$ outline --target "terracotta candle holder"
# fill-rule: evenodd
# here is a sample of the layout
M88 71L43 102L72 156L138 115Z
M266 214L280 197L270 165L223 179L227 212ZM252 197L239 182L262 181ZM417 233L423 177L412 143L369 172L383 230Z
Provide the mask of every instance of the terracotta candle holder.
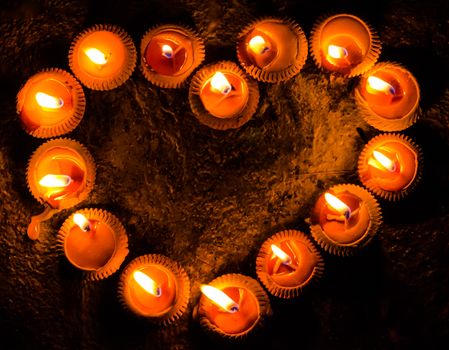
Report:
M201 64L204 59L204 44L202 40L195 32L189 29L175 25L164 25L149 29L142 39L140 47L141 59L141 69L147 80L154 84L163 88L175 88L180 86L197 67Z
M420 93L419 85L416 80L410 72L397 64L391 63L379 63L366 73L362 77L358 86L355 91L356 100L362 115L368 124L380 130L387 131L399 131L407 128L417 121L420 111L419 107Z
M139 316L145 317L153 321L167 325L180 318L186 309L189 301L190 291L190 284L188 276L182 267L176 262L164 256L155 254L151 254L138 257L128 264L121 276L119 286L119 296L124 306Z
M261 326L264 320L271 315L271 308L268 296L257 281L249 277L237 274L226 274L215 279L207 285L203 285L201 288L203 294L200 298L195 314L203 328L208 331L218 335L230 338L239 338L247 335L255 329Z
M69 139L55 139L45 143L38 148L31 157L28 164L27 173L27 180L29 189L32 195L41 203L45 205L44 211L40 214L32 217L31 222L28 228L28 236L32 239L38 239L40 231L40 223L48 219L58 211L72 207L87 198L94 185L95 175L95 166L93 158L84 146L77 142Z
M319 21L313 27L311 37L311 52L318 67L323 68L329 71L339 73L349 77L353 77L362 74L374 65L377 60L381 50L381 46L379 38L372 28L359 18L349 14L338 14Z
M257 257L256 264L256 270L258 278L271 294L278 297L287 299L297 297L306 285L320 277L324 269L324 262L321 255L310 240L302 232L294 230L288 230L279 232L264 242Z
M381 213L380 206L372 195L367 191L361 187L349 184L344 184L332 187L322 195L319 198L313 210L311 220L311 232L313 237L318 243L322 247L331 253L338 255L350 255L360 248L366 246L368 242L372 239L381 223Z
M86 272L89 280L98 280L106 278L118 270L128 253L128 239L125 229L118 219L113 215L106 211L98 209L82 209L71 215L63 224L58 234L58 239L61 247L66 257L72 265Z
M239 34L237 46L237 53L240 63L249 75L250 74L255 79L266 82L274 83L287 80L298 74L305 63L308 52L307 41L304 33L298 24L293 21L273 18L267 18L256 21L249 25Z
M59 69L47 69L32 76L21 89L17 96L17 111L23 127L26 132L33 136L41 138L47 138L65 134L73 130L79 123L84 115L85 107L85 97L82 87L74 77L66 71Z
M134 69L136 64L136 49L129 35L122 29L118 27L109 25L96 25L80 33L71 44L69 55L69 64L71 69L77 78L87 87L94 90L111 90L121 85L128 80Z
M235 63L225 61L204 67L196 73L191 82L189 93L189 99L192 110L197 119L202 123L212 128L222 130L239 127L246 123L252 116L256 110L259 98L259 90L256 82L249 80L241 70Z
M419 181L422 167L422 154L421 149L406 136L395 134L382 134L372 139L364 148L359 158L358 167L358 172L362 183L370 190L381 197L388 200L396 200L402 198L412 190Z

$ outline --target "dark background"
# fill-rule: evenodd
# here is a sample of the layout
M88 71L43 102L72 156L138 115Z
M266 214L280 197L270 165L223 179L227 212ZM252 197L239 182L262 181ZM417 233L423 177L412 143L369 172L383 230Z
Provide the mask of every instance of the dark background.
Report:
M122 0L78 1L74 0L2 1L0 13L0 332L2 349L231 349L380 349L437 348L440 340L446 348L449 334L449 181L448 1L282 1ZM334 77L317 69L310 57L300 75L281 85L260 84L261 98L256 116L240 129L222 132L203 127L192 115L188 102L188 81L182 89L164 90L149 84L137 68L126 84L107 92L85 90L88 108L80 125L68 136L85 144L97 161L97 181L90 198L77 207L103 207L118 216L128 230L130 251L125 263L142 254L161 253L181 262L192 280L191 308L174 327L157 327L121 309L116 295L119 272L104 281L86 283L81 272L70 265L56 247L56 232L75 207L50 219L40 240L32 243L25 235L30 216L42 209L29 193L25 180L28 157L43 142L24 133L15 114L15 96L26 79L43 68L57 67L69 70L67 56L71 40L83 29L97 23L118 24L129 32L137 46L146 29L159 23L186 24L198 30L206 45L206 64L225 59L236 61L235 38L242 27L258 16L287 16L296 20L309 37L313 22L322 15L347 11L369 21L379 33L384 47L379 60L401 62L416 76L421 86L423 115L416 125L404 132L423 147L425 164L422 182L414 193L398 203L381 203L385 221L372 245L353 258L337 258L324 253L326 266L322 280L296 300L283 301L272 298L274 316L264 329L243 343L233 343L208 337L190 315L199 295L199 285L225 273L237 272L255 277L255 258L262 241L279 230L293 227L308 232L307 217L318 194L336 183L359 183L356 172L357 157L367 140L379 133L359 118L352 95L357 80Z

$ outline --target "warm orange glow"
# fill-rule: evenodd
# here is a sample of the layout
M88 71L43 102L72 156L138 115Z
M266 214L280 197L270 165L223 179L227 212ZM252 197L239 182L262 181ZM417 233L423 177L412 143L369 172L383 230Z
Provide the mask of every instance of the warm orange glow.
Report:
M41 108L42 106L44 110L56 110L64 106L64 101L60 98L55 97L42 92L37 92L35 95L35 99L37 103Z
M290 264L292 259L291 258L291 257L280 248L277 246L273 244L271 245L271 249L274 255L275 255L285 264Z
M344 58L348 56L348 51L343 47L342 47L335 45L329 45L328 48L328 54L331 58L338 59Z
M172 58L173 56L173 50L171 46L166 44L165 44L163 45L162 46L162 55L167 58Z
M201 285L201 292L209 299L215 304L220 307L227 312L232 313L238 311L239 305L232 300L229 296L219 289L208 285Z
M335 196L327 192L326 192L324 196L327 203L330 208L338 212L342 215L344 215L348 220L351 215L351 209L345 203Z
M39 180L39 184L44 187L50 188L57 187L65 187L69 186L72 181L71 177L66 175L60 175L48 174Z
M256 36L255 36L249 41L248 45L251 50L255 53L258 54L262 54L268 50L267 44L263 37L258 35Z
M90 230L90 223L88 219L83 215L79 213L75 213L73 217L73 222L82 230L86 232Z
M230 83L223 73L217 71L213 76L211 80L211 85L212 89L221 93L221 94L226 95L230 93L232 89L232 87Z
M395 90L393 86L381 79L374 76L369 76L367 80L367 90L375 90L372 92L381 92L388 93L393 95L395 94Z
M136 282L146 291L152 295L156 297L160 297L161 295L161 289L153 279L152 279L146 274L140 271L134 271L133 273L133 277Z
M374 150L373 153L373 158L369 158L368 164L379 169L384 169L390 172L394 172L396 169L396 163L388 157L382 153L378 151Z
M89 49L85 49L84 52L92 62L96 64L101 66L106 64L108 60L108 57L101 51L95 48L87 48Z

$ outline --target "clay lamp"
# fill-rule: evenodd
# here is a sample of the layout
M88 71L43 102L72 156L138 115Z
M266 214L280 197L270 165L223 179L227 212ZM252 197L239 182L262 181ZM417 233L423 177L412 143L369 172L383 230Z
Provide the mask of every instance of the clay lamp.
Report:
M266 82L274 83L287 80L298 74L305 63L308 52L307 41L304 33L298 24L293 21L273 18L268 18L253 22L244 29L238 36L237 51L238 58L240 63L249 75L258 80Z
M419 181L422 167L422 153L420 148L406 136L395 134L382 134L372 139L364 148L359 158L358 167L359 176L364 186L374 193L385 199L394 201L403 197L409 193L416 185Z
M256 270L258 278L271 294L278 297L287 299L299 296L303 288L320 277L324 269L324 262L321 255L310 240L302 232L294 230L288 230L279 232L264 242L259 252L256 262Z
M216 278L207 285L201 285L202 295L196 308L194 316L198 318L201 325L205 330L224 337L233 338L239 338L247 335L261 326L266 318L271 315L271 309L268 296L257 281L249 277L238 274L227 274Z
M241 69L233 62L224 61L211 65L205 67L198 71L192 79L189 92L190 105L195 116L200 122L212 128L222 130L233 128L237 128L248 122L256 110L259 98L259 92L257 83L247 78Z
M333 254L340 255L349 255L354 253L361 248L367 245L377 231L381 223L381 213L380 206L372 195L366 190L359 186L348 184L334 186L319 197L312 212L311 223L311 232L313 237L321 247Z
M136 64L136 49L129 35L122 29L118 27L110 25L96 25L85 30L75 38L71 45L69 55L69 64L71 69L77 78L87 87L94 90L111 90L121 85L128 80L134 69Z
M362 115L368 124L380 130L387 131L399 131L407 128L417 121L420 111L419 107L420 93L419 85L416 80L409 71L397 64L391 63L379 63L366 73L362 77L358 86L355 91L356 100Z
M377 60L381 50L381 46L379 38L372 28L358 17L348 14L338 14L316 22L313 27L311 37L311 53L318 67L350 77L357 76L364 73L374 65Z
M99 280L107 277L118 270L128 253L128 239L124 227L116 217L107 211L98 209L82 209L71 215L63 224L58 235L58 239L62 249L66 257L72 265L86 272L88 280Z
M190 291L190 284L188 276L182 267L176 262L164 256L155 254L151 254L138 257L128 264L121 275L119 286L119 296L124 306L129 310L140 316L144 317L150 320L167 325L180 318L186 309L189 301Z
M189 29L175 25L163 25L148 30L142 39L140 47L141 59L141 69L147 80L154 84L163 88L175 88L180 86L201 63L204 59L204 44L202 40L195 32Z
M94 185L95 175L95 166L93 158L84 146L77 142L69 139L55 139L45 143L38 148L30 158L27 170L27 178L28 186L32 195L41 203L45 206L44 211L40 214L32 217L27 233L30 238L34 240L38 238L40 233L40 226L41 222L49 219L56 213L64 209L71 208L87 198Z
M28 79L17 95L17 111L23 127L26 132L33 136L41 138L48 138L65 134L73 130L79 123L84 115L85 107L85 98L83 90L79 83L72 75L65 71L60 69L48 69L34 75Z

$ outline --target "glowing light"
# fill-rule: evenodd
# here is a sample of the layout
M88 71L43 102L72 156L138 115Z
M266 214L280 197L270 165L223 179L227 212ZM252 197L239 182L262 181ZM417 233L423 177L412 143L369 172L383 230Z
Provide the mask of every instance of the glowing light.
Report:
M270 49L267 46L267 44L263 37L259 35L256 36L255 36L249 41L248 45L250 49L254 52L258 54L262 54L266 52L266 51Z
M345 203L335 196L327 192L324 194L325 200L330 207L332 209L338 212L342 215L344 215L346 219L349 219L351 215L351 211L350 207L345 204Z
M173 50L171 46L166 44L165 44L163 45L162 46L162 55L167 58L169 59L173 57Z
M60 175L48 174L39 180L39 184L44 187L50 188L57 187L66 187L70 185L72 181L71 177L66 175Z
M390 172L394 172L396 169L396 163L388 157L382 153L378 151L374 150L373 153L373 158L370 158L369 162L368 163L373 166L379 169L382 167L384 169Z
M214 287L207 285L201 285L201 292L209 299L215 304L220 307L227 312L233 313L239 310L239 305L226 294L222 291Z
M211 80L211 87L215 90L219 92L224 95L228 95L231 91L232 90L232 86L223 73L217 71L213 76Z
M348 56L348 51L343 47L342 47L335 45L329 45L328 48L328 55L332 58L336 59L340 59Z
M277 246L273 244L271 245L271 249L274 255L278 257L284 264L289 265L291 262L291 257L280 248Z
M392 95L394 95L396 91L395 90L393 86L381 79L374 76L369 76L367 80L367 87L368 87L375 91L380 92L388 93Z
M105 65L108 61L108 57L101 51L95 48L87 48L89 49L85 49L84 52L92 62L98 65Z
M64 101L60 98L55 97L42 92L37 92L35 95L35 99L38 105L44 108L44 109L53 110L63 107L64 103Z
M88 219L83 215L79 213L75 213L73 217L73 221L82 231L86 232L90 231L90 223Z
M152 279L146 274L140 271L134 271L133 273L133 277L136 282L147 292L156 297L160 297L162 293L161 294L161 289L153 279Z

